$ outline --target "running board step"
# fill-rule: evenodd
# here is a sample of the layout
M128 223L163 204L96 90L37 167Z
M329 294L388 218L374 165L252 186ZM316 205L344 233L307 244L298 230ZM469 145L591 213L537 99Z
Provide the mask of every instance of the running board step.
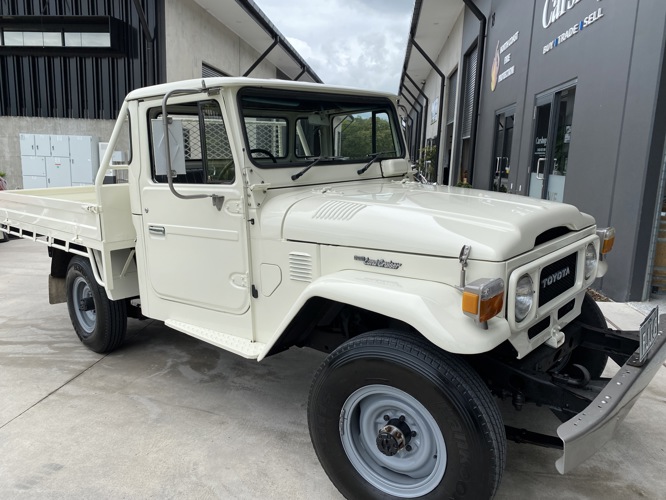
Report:
M257 359L266 346L264 343L256 342L243 338L200 327L174 320L166 320L165 324L169 327L209 343L223 349L249 359Z

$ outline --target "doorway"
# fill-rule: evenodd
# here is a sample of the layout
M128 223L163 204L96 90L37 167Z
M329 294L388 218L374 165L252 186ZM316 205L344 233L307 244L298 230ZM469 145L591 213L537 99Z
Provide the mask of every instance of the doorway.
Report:
M564 198L565 183L569 162L569 152L572 133L573 114L575 101L576 86L569 86L557 91L537 96L534 120L533 151L530 170L529 196L553 201L562 202Z
M508 178L512 164L511 159L511 149L513 137L515 107L512 106L496 113L495 122L494 153L491 168L494 173L492 183L490 187L491 191L505 192L509 192L509 183Z

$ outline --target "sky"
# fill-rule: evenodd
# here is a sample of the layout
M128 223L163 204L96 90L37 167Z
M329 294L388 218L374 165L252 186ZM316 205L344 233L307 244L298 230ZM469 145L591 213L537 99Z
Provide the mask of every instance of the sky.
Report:
M342 85L397 93L404 60L414 0L254 0L257 5L326 84Z

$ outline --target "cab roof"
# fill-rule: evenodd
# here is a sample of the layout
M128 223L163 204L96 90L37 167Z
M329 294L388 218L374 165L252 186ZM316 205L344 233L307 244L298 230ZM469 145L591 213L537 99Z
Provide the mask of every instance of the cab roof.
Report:
M254 87L259 88L270 88L311 92L324 92L394 98L396 94L340 86L306 82L275 79L261 79L242 77L213 77L179 81L136 89L127 95L126 101L151 98L164 95L173 90L195 90L205 88L223 87L228 88Z

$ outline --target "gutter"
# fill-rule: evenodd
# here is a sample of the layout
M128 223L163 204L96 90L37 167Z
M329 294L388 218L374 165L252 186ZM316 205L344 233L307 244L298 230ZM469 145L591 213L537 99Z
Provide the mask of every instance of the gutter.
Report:
M317 83L324 83L315 72L297 52L293 47L259 8L252 0L236 0L239 6L245 10L251 18L267 32L271 37L303 70L294 80L298 80L302 74L307 73Z

